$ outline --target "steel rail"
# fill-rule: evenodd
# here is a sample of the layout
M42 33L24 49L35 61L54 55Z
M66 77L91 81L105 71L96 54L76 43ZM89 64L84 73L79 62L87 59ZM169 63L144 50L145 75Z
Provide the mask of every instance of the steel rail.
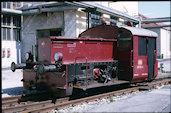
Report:
M19 96L6 97L3 97L2 100L2 104L4 102L12 99L13 101L13 99L17 99L21 97L21 95L17 95Z
M108 97L121 95L133 92L138 90L143 87L145 86L137 86L139 87L135 87L121 90L107 93L103 94L95 95L96 96L87 97L75 100L69 101L64 103L52 105L51 106L47 106L40 108L38 108L30 110L25 111L22 113L26 113L31 112L31 113L38 112L45 112L56 109L63 108L67 106L73 106L77 104L81 104L81 103L93 101L99 99L106 98ZM171 83L171 79L166 79L161 81L157 81L154 83L149 83L148 86L150 87L163 84Z
M42 111L40 112L48 111L52 109L56 109L65 107L66 106L79 104L86 101L93 101L101 98L105 98L107 97L120 95L133 92L136 91L141 88L145 86L153 87L160 84L166 83L170 83L171 81L170 76L171 78L171 74L169 75L160 76L156 77L155 81L148 83L144 83L144 85L137 86L132 88L125 89L111 92L97 95L89 97L79 99L65 102L64 101L62 100L57 99L57 100L56 104L53 104L49 101L44 101L37 103L31 103L33 102L28 103L24 102L25 105L17 104L17 106L7 107L8 106L4 107L4 106L9 104L9 105L13 103L13 104L17 102L16 99L21 97L21 95L12 97L6 97L2 98L2 112L12 112L16 111L23 112L35 112ZM156 81L160 79L165 79L161 81ZM66 101L68 99L64 100Z
M51 100L47 100L47 101L38 102L30 103L24 105L20 105L12 107L10 107L2 108L2 112L4 113L8 112L6 113L15 112L13 111L17 112L21 112L27 110L33 109L46 106L53 105L55 104L51 103ZM56 103L60 104L61 103L69 100L69 97L65 97L67 98L61 98L56 100Z

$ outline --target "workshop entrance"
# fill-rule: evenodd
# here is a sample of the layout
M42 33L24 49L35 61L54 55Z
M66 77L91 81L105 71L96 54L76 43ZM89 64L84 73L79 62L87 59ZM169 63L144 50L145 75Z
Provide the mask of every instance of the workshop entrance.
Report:
M45 29L37 30L37 38L46 38L52 36L61 36L62 34L62 29L60 28L56 28L52 29Z

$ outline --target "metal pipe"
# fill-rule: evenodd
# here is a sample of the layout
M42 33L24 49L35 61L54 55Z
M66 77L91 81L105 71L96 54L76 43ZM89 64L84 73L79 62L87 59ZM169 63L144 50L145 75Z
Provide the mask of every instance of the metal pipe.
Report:
M10 14L22 15L22 11L18 10L15 10L2 8L2 10L1 8L2 13L9 13L7 14L11 13Z
M142 19L142 23L150 23L163 22L170 22L171 21L171 17L164 17L162 18L154 18Z
M138 27L141 28L142 26L141 27L142 21L142 17L140 15L139 19L139 23Z
M155 25L153 26L141 26L144 28L158 28L167 27L171 27L171 25Z
M13 61L11 64L11 69L14 73L16 69L26 69L26 64L25 63L19 64L15 64Z
M50 65L46 66L42 64L41 64L38 66L38 70L37 70L40 75L42 75L46 72L57 72L61 69L59 68L58 68L54 65Z

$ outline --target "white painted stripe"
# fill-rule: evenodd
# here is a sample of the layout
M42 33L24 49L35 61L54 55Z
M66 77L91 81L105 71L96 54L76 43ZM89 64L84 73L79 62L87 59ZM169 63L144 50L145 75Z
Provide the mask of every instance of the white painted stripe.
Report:
M134 76L139 76L139 74L134 74Z

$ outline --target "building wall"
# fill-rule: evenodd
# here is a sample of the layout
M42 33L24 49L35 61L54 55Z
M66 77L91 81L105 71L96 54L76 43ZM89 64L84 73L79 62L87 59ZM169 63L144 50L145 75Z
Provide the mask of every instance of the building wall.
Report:
M2 68L9 68L10 67L12 62L15 62L16 64L17 60L17 52L16 45L16 41L2 41L1 44L2 44L1 49L1 56L2 54L3 49L5 49L5 57L2 58ZM7 49L10 49L10 55L11 53L10 57L7 57Z
M127 15L136 16L138 15L138 1L133 1L125 2L127 1L122 2L124 1L118 2L114 2L110 1L106 2L102 1L104 2L95 2L102 5L103 5L107 7L113 8L113 9L129 14Z
M64 36L67 37L76 37L76 10L67 10L69 11L64 11Z
M171 32L167 30L163 29L160 29L161 41L161 54L165 55L162 57L165 58L171 58L171 44L170 39L171 37L170 36Z
M62 28L63 24L63 21L60 21L64 18L61 16L63 16L62 12L57 12L59 13L50 13L48 17L46 14L41 14L26 16L23 17L23 21L22 36L22 45L23 43L22 49L23 47L22 56L22 61L25 61L24 54L27 52L32 51L32 45L35 45L36 44L37 30L49 29L54 28Z
M32 45L35 45L36 43L37 34L37 30L41 30L57 28L61 28L62 30L62 36L71 37L75 37L76 35L76 10L67 10L69 11L55 12L46 14L46 13L34 15L26 16L25 15L23 21L22 38L23 36L22 41L23 39L22 44L23 44L22 59L23 63L25 61L24 54L27 52L32 51Z
M151 29L148 29L155 32L158 34L157 43L157 57L160 58L161 56L161 40L160 36L161 38L160 29L156 28L158 29L153 29L155 28Z
M78 11L76 11L76 36L77 38L79 34L87 29L88 25L87 24L87 16L85 12L81 11L81 9L78 9Z
M19 63L21 63L21 42L20 38L21 38L20 34L21 24L22 19L21 16L13 14L14 13L10 14L6 13L1 13L1 46L1 59L2 63L1 64L2 68L8 68L10 67L12 62ZM16 8L22 7L22 2L1 2L1 8L4 9L10 9L15 11ZM9 50L10 51L10 55L8 58L7 54L8 55L7 51ZM3 56L3 49L5 52L5 56Z
M157 54L158 58L162 58L162 54L163 54L163 58L171 58L171 34L170 36L171 32L171 31L165 30L167 29L157 28L152 28L148 30L151 30L157 33L158 34L157 45Z

